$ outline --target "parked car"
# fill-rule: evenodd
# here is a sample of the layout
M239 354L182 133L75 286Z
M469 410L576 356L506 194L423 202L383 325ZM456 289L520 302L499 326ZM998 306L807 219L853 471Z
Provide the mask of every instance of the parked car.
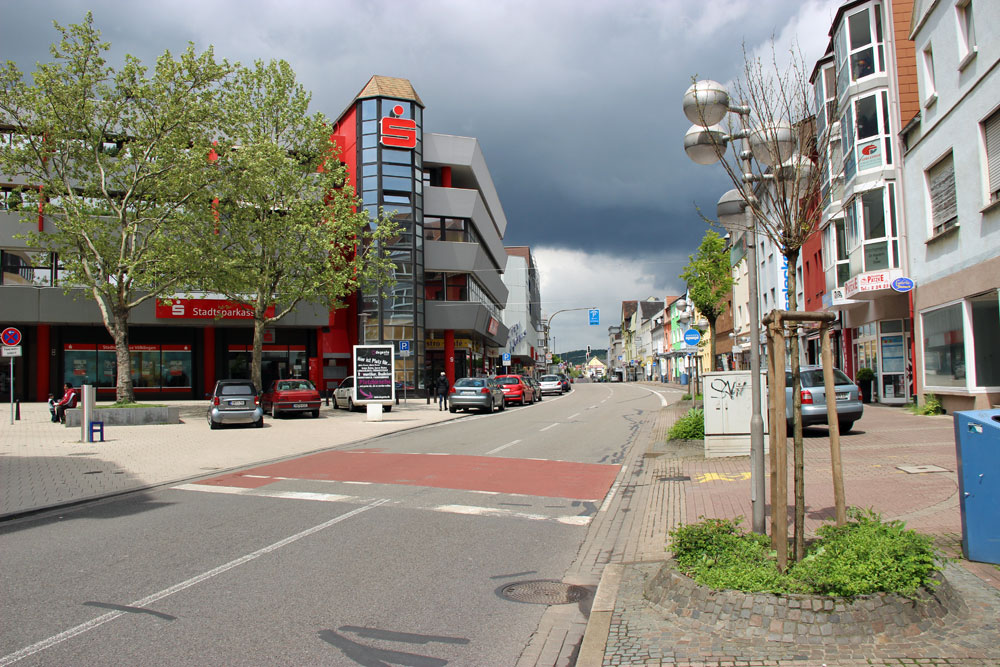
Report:
M534 396L534 402L538 402L542 401L543 397L541 390L540 383L534 377L527 375L522 375L522 378L532 387Z
M475 408L490 413L496 408L502 411L505 407L504 393L500 386L495 379L478 377L477 378L465 377L456 380L449 392L448 400L450 412L455 413L460 409Z
M505 404L510 404L516 402L520 405L530 404L534 402L534 388L529 384L519 375L500 375L495 378L504 393Z
M555 374L561 379L562 384L564 393L570 391L572 387L571 388L572 380L566 374L562 373Z
M548 374L549 375L544 375L539 378L540 389L543 394L561 394L566 391L563 386L562 380L558 375Z
M306 379L285 379L272 382L270 388L261 397L261 406L264 412L269 412L273 418L283 415L294 413L309 412L313 418L317 418L320 412L321 400L319 393L311 382Z
M802 420L803 426L828 423L823 370L822 366L801 366L800 372L802 405ZM837 418L841 433L848 433L855 422L863 416L863 404L860 398L858 386L845 374L840 369L833 369L836 395ZM786 369L786 418L788 429L793 428L792 377L791 371Z
M256 388L251 381L239 379L218 380L211 396L211 400L207 413L207 419L211 429L216 429L225 424L252 424L258 428L263 427L263 411Z
M334 396L333 407L336 408L344 407L351 411L358 409L366 404L357 405L354 401L354 388L355 380L354 376L349 376L343 380L340 384L334 391ZM382 402L384 412L391 412L393 403L390 399Z

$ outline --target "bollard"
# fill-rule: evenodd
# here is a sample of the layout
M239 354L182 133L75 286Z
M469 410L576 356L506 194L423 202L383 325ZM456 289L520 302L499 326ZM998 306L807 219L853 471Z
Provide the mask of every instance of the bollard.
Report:
M16 400L16 405L15 420L20 420L20 400Z

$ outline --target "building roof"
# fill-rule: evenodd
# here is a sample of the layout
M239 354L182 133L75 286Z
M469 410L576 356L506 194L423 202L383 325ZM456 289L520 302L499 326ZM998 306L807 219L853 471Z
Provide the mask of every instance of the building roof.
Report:
M647 320L661 313L664 308L664 302L660 301L641 301L642 320Z
M422 107L424 106L409 80L402 78L374 75L358 94L355 99L360 99L376 97L386 97L413 101Z
M623 323L630 318L635 313L638 308L638 301L634 300L628 301L622 301L622 317Z

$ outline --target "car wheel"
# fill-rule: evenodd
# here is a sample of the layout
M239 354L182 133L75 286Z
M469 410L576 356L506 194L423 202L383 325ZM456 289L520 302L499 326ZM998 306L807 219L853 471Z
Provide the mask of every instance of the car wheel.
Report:
M506 408L506 401L502 399L500 402L499 407L499 411L503 412Z
M311 414L312 418L318 418L321 410L317 409L312 411L311 410Z
M839 421L839 432L842 434L849 433L853 427L854 421L852 420L845 421Z
M457 413L457 407L453 406L449 406L449 411L453 414Z
M221 425L217 423L213 420L211 418L207 421L209 421L210 428L211 430L215 430L219 429Z
M263 428L264 424L264 421L263 416L253 424L257 428Z
M494 405L491 399L489 403L485 408L484 412L491 414L494 412Z
M279 415L279 412L277 407L276 404L272 404L271 409L271 414L272 418L277 419Z
M384 412L388 413L392 411L392 406L383 406Z
M354 412L355 410L355 406L353 402L352 398L348 397L347 402L347 408L349 412Z

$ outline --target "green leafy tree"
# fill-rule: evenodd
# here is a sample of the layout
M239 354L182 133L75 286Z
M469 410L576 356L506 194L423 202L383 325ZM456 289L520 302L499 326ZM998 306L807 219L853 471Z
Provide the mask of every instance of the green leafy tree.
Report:
M206 162L212 136L217 136L217 92L230 67L216 62L211 48L199 54L191 46L176 59L166 51L150 71L130 55L119 70L107 64L103 55L108 49L88 12L82 25L55 26L62 39L51 47L52 62L39 64L29 81L10 60L0 69L0 121L12 125L16 139L9 150L0 151L0 171L29 185L23 190L22 220L36 224L39 205L46 216L45 231L25 234L30 246L57 253L62 267L59 278L61 286L86 288L98 304L104 325L116 344L118 402L134 400L128 343L128 318L133 308L174 288L192 265L188 239L205 231L205 220L197 216L192 202L205 195L215 175Z
M689 262L679 276L687 283L689 295L696 308L708 320L710 331L710 352L713 365L716 354L716 323L727 307L727 299L731 292L734 281L732 275L729 251L725 240L710 229L705 235L696 255L689 256Z
M338 150L331 140L329 121L321 114L309 114L310 95L298 82L286 61L257 62L251 67L241 67L225 89L223 105L227 135L215 161L220 178L215 201L205 215L215 215L219 233L203 237L204 270L194 285L219 293L252 311L254 328L251 372L254 385L261 387L261 352L265 327L280 320L301 304L308 303L327 309L342 305L342 299L364 285L388 283L393 265L382 248L399 230L389 217L372 222L351 188L346 186L347 169L337 158Z

